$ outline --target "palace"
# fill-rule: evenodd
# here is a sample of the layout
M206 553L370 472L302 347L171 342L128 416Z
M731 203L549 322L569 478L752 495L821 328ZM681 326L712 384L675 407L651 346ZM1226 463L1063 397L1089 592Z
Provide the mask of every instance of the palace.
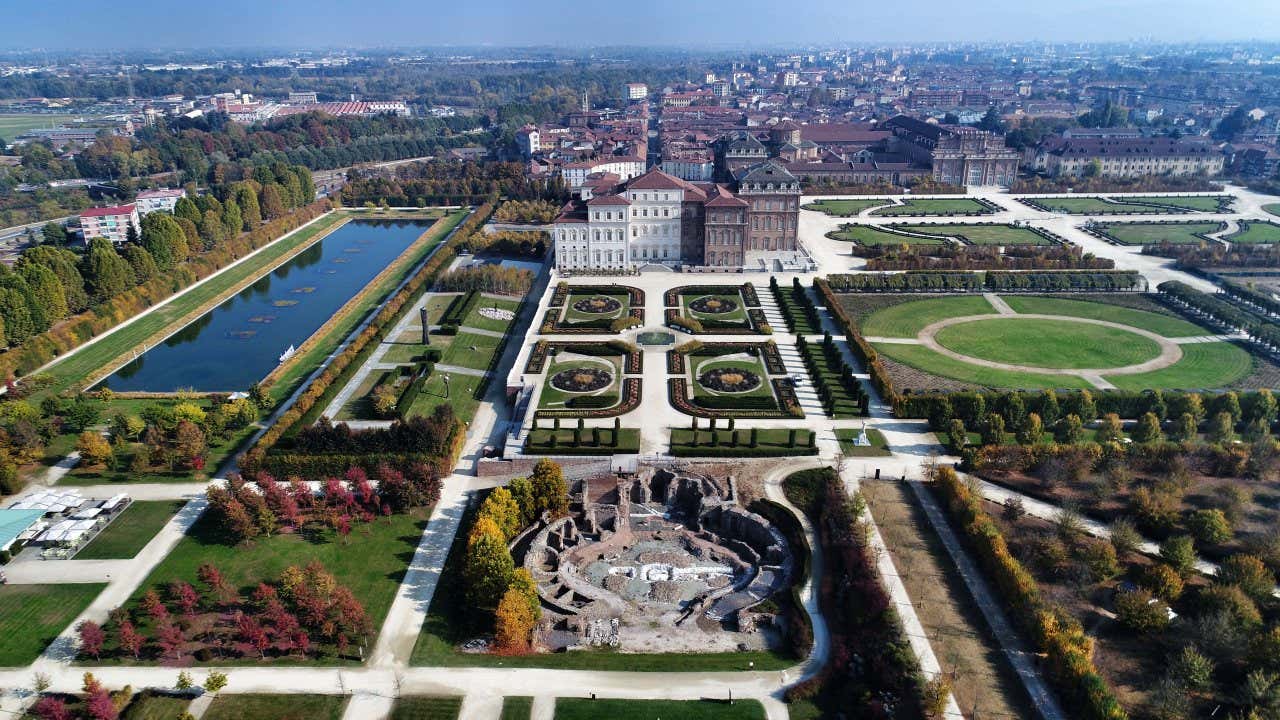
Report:
M732 183L688 182L655 168L604 193L587 187L563 208L552 229L557 269L564 270L631 270L648 265L671 267L703 267L727 270L738 269L754 258L797 250L797 227L801 191L799 181L778 162L768 161L738 169Z

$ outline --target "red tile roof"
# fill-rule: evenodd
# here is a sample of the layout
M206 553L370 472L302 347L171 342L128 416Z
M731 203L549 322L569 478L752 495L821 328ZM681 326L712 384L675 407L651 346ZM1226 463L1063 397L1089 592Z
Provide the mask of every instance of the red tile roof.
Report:
M673 190L686 189L687 183L678 178L666 173L655 167L648 172L636 178L628 183L628 189L638 189L647 190L668 189Z
M111 216L128 215L134 212L135 208L134 204L128 204L130 205L86 209L80 213L80 217L94 217Z

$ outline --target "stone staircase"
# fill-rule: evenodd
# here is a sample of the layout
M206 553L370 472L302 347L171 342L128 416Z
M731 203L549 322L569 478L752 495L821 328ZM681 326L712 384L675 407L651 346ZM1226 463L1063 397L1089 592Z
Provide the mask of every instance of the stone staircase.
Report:
M766 286L757 289L757 294L761 303L760 309L764 312L765 317L772 328L775 334L788 332L786 323L782 312L775 300L772 291Z
M796 395L801 407L809 418L826 416L825 410L814 388L812 380L808 373L801 355L792 342L785 343L779 342L777 346L789 376L803 378L803 382L796 387Z

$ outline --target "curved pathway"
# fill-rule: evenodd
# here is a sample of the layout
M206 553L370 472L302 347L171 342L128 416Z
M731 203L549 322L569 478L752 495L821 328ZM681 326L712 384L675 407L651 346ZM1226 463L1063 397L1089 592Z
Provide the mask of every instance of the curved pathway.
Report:
M921 330L918 336L919 344L949 358L970 364L999 370L1056 375L1070 375L1092 378L1102 375L1121 375L1138 374L1166 368L1181 360L1183 352L1178 343L1173 340L1144 329L1109 321L1058 315L1026 313L1013 315L999 314L969 315L949 318L932 323ZM1020 319L1062 321L1096 325L1129 332L1150 339L1160 347L1160 354L1154 359L1141 363L1119 367L1088 369L1073 369L1030 366L998 362L961 354L943 346L936 340L936 334L946 327L976 321L1013 318Z

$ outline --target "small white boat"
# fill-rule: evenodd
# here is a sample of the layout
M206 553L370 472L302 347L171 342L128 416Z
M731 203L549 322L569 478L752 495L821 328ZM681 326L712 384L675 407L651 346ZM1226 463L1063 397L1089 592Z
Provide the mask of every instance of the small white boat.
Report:
M283 363L288 360L296 354L296 350L295 346L291 344L279 357L279 362Z

